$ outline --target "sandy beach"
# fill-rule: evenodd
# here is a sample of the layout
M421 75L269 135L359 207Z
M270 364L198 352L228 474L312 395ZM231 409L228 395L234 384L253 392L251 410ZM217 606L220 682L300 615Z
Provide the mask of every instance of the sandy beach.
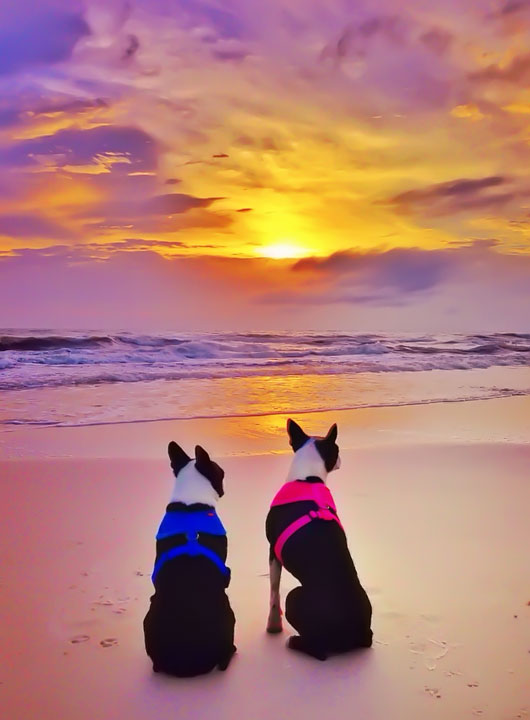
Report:
M332 712L336 718L525 718L530 712L530 694L526 683L530 658L530 596L528 583L530 430L530 398L524 397L485 401L296 415L297 420L317 433L337 419L343 468L329 477L358 570L374 606L374 648L321 663L286 650L289 626L281 636L268 637L264 631L268 605L267 550L263 527L268 502L286 474L290 457L284 432L285 417L180 421L80 428L13 428L1 434L0 501L6 509L0 580L1 627L0 714L9 720L191 718L319 718ZM153 537L172 485L164 450L171 437L187 445L201 441L226 470L226 494L218 507L229 535L230 597L236 616L237 655L228 671L186 681L154 676L144 651L141 622L147 607L154 550ZM295 584L286 576L282 583L282 596Z

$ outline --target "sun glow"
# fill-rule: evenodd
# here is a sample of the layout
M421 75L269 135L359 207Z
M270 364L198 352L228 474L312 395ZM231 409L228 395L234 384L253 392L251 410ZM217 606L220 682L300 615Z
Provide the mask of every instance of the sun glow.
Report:
M275 259L299 258L311 254L309 250L294 243L286 241L287 242L278 242L267 245L261 246L256 249L256 253L260 256Z

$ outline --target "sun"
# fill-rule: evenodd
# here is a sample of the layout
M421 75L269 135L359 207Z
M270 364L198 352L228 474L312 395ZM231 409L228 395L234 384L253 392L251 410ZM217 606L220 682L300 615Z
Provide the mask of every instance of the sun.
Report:
M308 249L289 241L279 241L271 244L261 246L256 249L256 252L259 256L274 259L283 259L304 257L309 253Z

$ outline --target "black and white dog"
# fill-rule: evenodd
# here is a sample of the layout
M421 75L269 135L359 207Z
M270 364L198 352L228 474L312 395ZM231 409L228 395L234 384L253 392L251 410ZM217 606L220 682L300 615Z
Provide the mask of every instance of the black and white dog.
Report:
M225 671L235 651L234 640L235 618L225 591L230 581L230 571L225 565L227 554L227 539L225 530L216 512L217 502L224 493L223 486L224 470L211 459L203 448L196 446L194 461L174 442L170 442L168 449L171 464L175 477L174 489L156 537L156 559L152 578L155 590L144 623L145 646L155 671L182 677L188 677L206 673L217 667Z
M302 583L287 595L285 606L286 618L299 634L290 638L288 644L290 648L304 652L323 661L329 654L370 647L372 643L371 617L372 609L370 601L359 580L331 494L326 485L326 479L329 472L340 467L339 449L336 443L337 426L333 425L325 437L310 437L293 420L288 420L287 427L290 443L295 453L286 483L275 496L266 520L266 533L270 546L270 610L267 626L268 633L282 632L282 612L280 602L280 582L282 565Z

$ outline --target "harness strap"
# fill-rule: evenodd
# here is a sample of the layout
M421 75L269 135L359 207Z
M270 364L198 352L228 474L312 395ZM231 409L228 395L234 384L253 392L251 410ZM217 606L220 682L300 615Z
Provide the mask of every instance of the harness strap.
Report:
M279 536L275 544L274 549L276 556L283 566L282 553L283 547L288 539L297 531L315 519L320 519L328 521L336 521L342 529L342 525L338 517L327 508L320 508L317 510L312 510L308 513L300 517L288 526Z
M230 578L230 571L218 555L214 551L198 542L197 536L193 537L187 536L187 542L183 545L177 546L170 549L160 555L155 564L152 575L153 584L159 572L164 563L169 560L182 555L194 556L198 556L202 555L210 559L219 569L225 576L227 580Z

